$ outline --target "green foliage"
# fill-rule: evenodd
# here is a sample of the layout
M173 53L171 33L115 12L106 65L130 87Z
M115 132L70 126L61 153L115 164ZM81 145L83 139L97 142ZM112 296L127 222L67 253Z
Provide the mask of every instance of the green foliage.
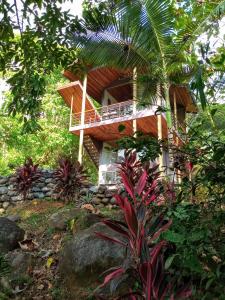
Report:
M160 154L161 153L160 146L160 145L156 138L149 136L145 135L141 132L137 132L134 136L130 137L125 137L121 139L117 142L118 148L119 149L135 149L138 154L139 158L142 162L154 161Z
M224 298L225 262L224 222L225 212L214 205L193 205L183 203L185 204L178 204L170 208L167 213L168 217L173 219L172 227L161 236L172 244L169 256L166 263L174 272L178 272L192 282L194 295L194 299L222 299Z
M34 161L44 168L55 168L58 158L62 156L70 156L77 159L78 145L79 138L75 135L70 133L68 129L70 109L65 104L63 100L56 91L57 85L61 85L65 82L62 77L61 70L59 69L50 76L46 76L47 86L47 92L42 100L41 113L39 124L41 129L35 133L25 133L22 121L20 114L14 117L7 116L4 107L0 108L0 116L1 120L0 125L0 175L7 175L13 172L18 167L23 164L26 157L32 157ZM87 156L86 154L84 158L84 163L93 182L96 182L97 175L96 168ZM9 92L5 105L9 102L12 96Z

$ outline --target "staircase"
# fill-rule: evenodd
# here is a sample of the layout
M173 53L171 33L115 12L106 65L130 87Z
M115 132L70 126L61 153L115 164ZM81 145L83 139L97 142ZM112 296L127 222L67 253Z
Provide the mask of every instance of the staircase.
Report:
M98 169L99 163L99 148L97 144L93 139L92 137L88 135L84 135L84 148L95 165Z

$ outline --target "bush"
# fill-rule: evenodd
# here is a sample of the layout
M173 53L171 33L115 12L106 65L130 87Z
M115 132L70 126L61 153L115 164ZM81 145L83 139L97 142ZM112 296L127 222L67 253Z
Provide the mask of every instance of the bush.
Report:
M24 165L16 169L16 185L19 192L19 193L23 195L23 199L26 200L27 198L28 193L31 188L33 183L38 180L41 175L41 173L38 168L38 164L34 165L33 161L31 158L27 158L24 163Z
M72 161L71 159L67 158L63 158L59 160L59 166L54 173L54 175L57 181L56 190L56 191L62 199L66 201L70 201L77 198L78 194L79 191L82 185L87 179L86 171L84 169L80 164L78 161Z
M123 197L119 195L115 195L116 201L123 213L125 222L110 220L104 220L103 223L122 236L120 239L112 238L101 233L95 233L101 238L119 244L125 248L127 256L124 262L121 266L109 269L102 287L110 283L110 291L114 292L120 282L127 279L130 284L130 290L126 294L120 295L119 299L151 299L155 300L162 299L185 299L191 295L189 284L185 284L173 274L167 270L165 263L166 253L169 247L169 243L164 240L158 241L160 235L170 227L172 222L171 219L166 218L162 212L154 216L152 212L151 204L156 204L159 198L157 176L154 169L148 172L136 159L136 153L129 152L125 157L125 160L120 167L122 180L128 196Z

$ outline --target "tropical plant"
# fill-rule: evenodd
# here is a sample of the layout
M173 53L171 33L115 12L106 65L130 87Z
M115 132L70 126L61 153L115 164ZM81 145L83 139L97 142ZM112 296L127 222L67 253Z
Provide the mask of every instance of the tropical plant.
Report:
M150 161L154 161L161 153L160 147L160 143L157 140L157 139L151 136L147 136L145 135L141 132L137 132L134 136L129 137L124 137L117 142L118 148L119 149L136 149L137 152L140 159L142 163Z
M24 200L28 199L27 198L28 193L30 190L34 182L35 182L40 178L41 174L40 170L38 168L38 164L34 164L32 158L27 158L24 163L24 165L16 169L16 186L20 194L22 194Z
M83 184L87 179L86 171L84 168L78 161L74 161L69 158L61 158L59 161L59 166L54 173L54 177L55 177L57 182L56 187L56 191L61 198L66 201L77 200L78 193Z
M166 265L175 272L180 274L192 282L194 299L224 299L225 262L224 223L225 212L219 208L217 204L205 199L206 202L199 204L191 204L186 198L186 202L177 204L170 208L166 214L168 218L172 218L173 222L170 228L162 234L162 238L168 241L171 246L169 255L166 261Z
M145 170L134 187L131 186L129 178L123 173L121 177L125 188L130 197L131 201L126 197L118 195L115 196L118 205L123 213L125 222L121 222L113 220L104 220L103 223L116 232L121 235L121 239L110 237L101 233L95 233L101 238L118 244L126 249L127 257L122 265L108 270L109 274L105 277L104 282L101 287L110 284L110 289L112 293L122 280L129 280L130 284L130 290L115 299L156 299L168 299L168 295L172 299L183 299L187 298L191 295L191 291L187 284L182 286L181 282L176 281L175 277L165 268L165 252L168 246L167 242L163 240L156 242L162 232L166 231L170 226L172 222L170 219L166 219L162 213L157 216L153 216L149 204L156 200L156 196L150 201L146 201L146 197L156 188L152 185L147 192L146 189L149 185L147 181L147 173ZM98 299L105 299L102 296Z
M75 45L82 50L80 54L82 59L87 61L90 65L97 66L106 66L121 69L137 70L138 80L141 84L141 93L143 98L152 94L156 95L157 85L162 87L160 92L166 100L166 114L168 129L172 128L172 123L170 99L169 93L171 84L186 83L188 82L197 66L197 58L191 46L210 21L216 16L222 16L225 9L225 5L224 1L205 1L200 6L193 3L189 3L190 7L185 9L167 0L147 0L145 1L120 1L112 11L112 14L104 17L94 12L92 16L93 24L89 21L86 25L86 35L74 35ZM188 14L187 19L183 16Z

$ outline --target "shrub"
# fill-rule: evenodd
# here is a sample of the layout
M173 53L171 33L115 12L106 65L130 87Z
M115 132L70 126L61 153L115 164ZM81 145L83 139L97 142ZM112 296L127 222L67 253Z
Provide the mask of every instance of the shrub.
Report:
M41 173L39 169L38 168L38 164L34 164L32 158L27 158L24 163L24 165L16 169L16 185L19 192L19 193L23 195L23 199L26 200L28 193L31 188L33 183L38 180L41 175Z
M87 179L87 177L86 172L81 164L77 161L72 161L71 159L67 158L63 158L59 160L59 166L56 170L54 174L55 177L57 181L56 190L56 191L63 200L67 201L71 201L72 199L76 199L78 195L78 193L82 185Z
M155 176L155 169L152 173L148 173L144 168L141 175L139 171L142 167L136 159L135 153L130 153L125 161L120 167L122 180L125 188L129 197L123 197L119 195L115 195L116 201L123 213L125 222L121 222L113 220L104 220L103 223L122 236L120 239L110 237L101 233L95 233L101 238L114 243L117 243L126 248L127 257L122 265L108 270L108 274L105 278L102 287L110 283L110 290L113 292L124 277L130 282L130 290L117 299L145 299L149 300L168 299L183 299L189 297L191 293L189 286L184 284L180 281L166 269L165 262L165 253L170 245L164 240L158 241L159 236L170 227L172 220L166 219L162 213L153 216L150 204L156 202L158 197L157 182ZM132 177L132 173L134 175L140 174L139 177Z

